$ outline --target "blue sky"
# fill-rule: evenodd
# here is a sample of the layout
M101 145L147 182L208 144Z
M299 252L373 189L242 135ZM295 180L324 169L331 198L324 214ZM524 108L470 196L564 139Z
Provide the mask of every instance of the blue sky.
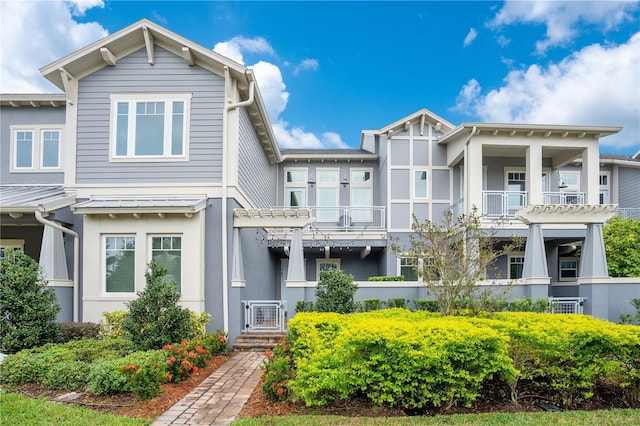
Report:
M358 147L362 129L379 129L424 107L456 125L475 121L624 126L623 133L601 140L601 151L633 154L640 149L640 5L638 1L540 1L310 2L117 1L99 0L30 2L0 0L1 66L0 93L54 92L58 90L41 77L37 69L110 33L115 32L145 17L191 40L226 55L254 69L281 148Z

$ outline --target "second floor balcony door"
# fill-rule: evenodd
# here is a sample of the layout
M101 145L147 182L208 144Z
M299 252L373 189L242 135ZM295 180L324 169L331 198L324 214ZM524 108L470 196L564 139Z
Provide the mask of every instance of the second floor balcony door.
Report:
M508 172L507 177L507 189L508 193L507 198L507 204L508 214L511 215L521 208L524 207L522 194L524 193L526 187L525 172Z

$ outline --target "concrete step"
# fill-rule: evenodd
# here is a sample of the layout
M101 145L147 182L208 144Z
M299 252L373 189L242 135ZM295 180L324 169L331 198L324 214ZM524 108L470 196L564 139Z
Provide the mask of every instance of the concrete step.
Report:
M244 333L239 336L233 346L233 351L264 351L272 349L275 345L279 343L286 334L284 333L275 333L271 332L265 333L257 333Z

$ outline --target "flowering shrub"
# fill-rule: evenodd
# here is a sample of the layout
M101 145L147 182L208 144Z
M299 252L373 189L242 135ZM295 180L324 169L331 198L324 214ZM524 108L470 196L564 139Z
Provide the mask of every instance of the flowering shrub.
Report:
M291 393L288 386L289 381L293 378L295 371L293 358L286 336L280 344L276 345L272 351L265 351L267 358L264 362L263 366L262 377L261 376L263 394L273 401L279 401L290 402L292 397Z
M166 355L165 363L168 372L167 381L178 383L184 380L197 371L206 365L206 361L209 357L209 351L205 349L198 343L190 343L185 340L178 344L166 345L162 348Z
M162 351L157 350L136 352L124 358L125 365L121 367L121 371L127 378L127 385L130 390L135 393L137 397L143 400L147 400L159 395L161 390L160 385L166 381L167 377L166 367L163 365L164 355Z
M200 339L196 339L195 342L196 342L209 352L212 356L218 354L225 354L228 349L228 334L220 330L216 330L216 332L212 334L207 334Z

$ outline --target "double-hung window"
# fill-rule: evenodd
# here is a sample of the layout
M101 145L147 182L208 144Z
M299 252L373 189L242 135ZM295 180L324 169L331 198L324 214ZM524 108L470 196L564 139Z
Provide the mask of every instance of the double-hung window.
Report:
M418 275L417 270L419 267L420 262L419 261L420 259L413 257L399 257L399 269L400 275L402 275L405 281L421 281Z
M285 206L293 208L303 207L307 207L307 169L284 169L285 177Z
M38 125L34 126L11 126L11 145L12 157L11 168L12 172L36 172L57 171L61 169L61 158L62 128L59 126Z
M610 191L610 187L609 180L610 176L609 172L605 172L600 174L599 179L599 204L610 204L610 199L609 195Z
M135 262L136 240L135 236L131 235L109 235L104 237L104 265L105 289L106 293L135 293Z
M509 264L509 279L518 279L522 278L524 263L525 258L523 254L517 254L508 256Z
M111 156L112 160L123 160L130 159L143 160L148 159L185 160L188 155L188 129L191 94L141 95L111 95L112 107Z
M151 246L152 260L167 269L167 273L164 278L167 283L175 282L178 290L180 291L182 278L182 238L179 236L151 236Z

